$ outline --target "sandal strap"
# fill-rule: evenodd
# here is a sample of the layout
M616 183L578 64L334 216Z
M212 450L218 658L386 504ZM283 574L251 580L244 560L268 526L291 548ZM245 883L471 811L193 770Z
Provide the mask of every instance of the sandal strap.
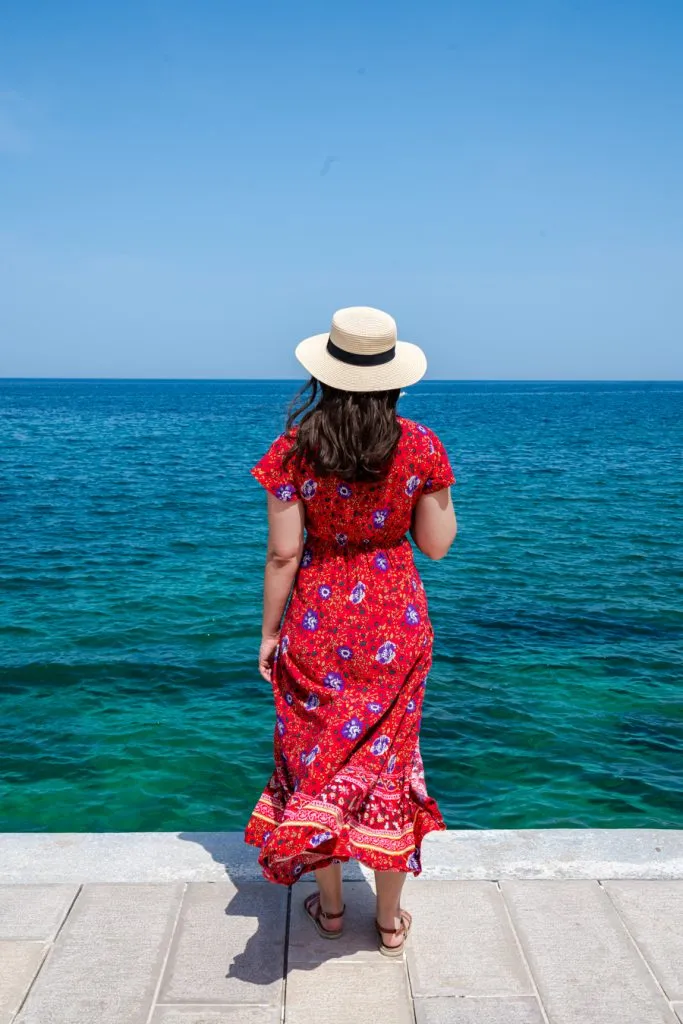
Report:
M402 919L401 925L397 928L384 928L380 926L378 921L375 922L378 932L387 934L391 934L395 935L403 933L406 931L406 926Z
M343 907L341 912L335 913L331 913L325 912L319 901L319 916L324 918L327 920L331 920L340 918L344 915L345 911L345 904Z
M315 913L315 918L323 918L327 920L332 920L341 918L344 914L346 909L345 904L340 912L336 913L329 913L324 911L321 904L320 893L316 891L308 896L305 901L305 905L307 909L310 909L315 901L317 901L317 910Z

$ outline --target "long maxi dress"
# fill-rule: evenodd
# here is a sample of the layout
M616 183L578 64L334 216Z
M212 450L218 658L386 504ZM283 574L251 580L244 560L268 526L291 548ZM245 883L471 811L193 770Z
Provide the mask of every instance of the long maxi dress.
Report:
M260 848L259 861L266 879L292 885L303 873L353 858L374 869L421 873L420 846L425 834L446 827L435 800L427 792L418 738L426 680L431 665L433 636L425 592L407 535L415 505L422 493L441 489L455 482L444 446L432 430L400 416L401 436L387 477L380 483L347 483L336 477L316 477L311 467L281 464L293 441L283 433L250 471L264 487L283 501L304 501L306 540L274 658L272 682L275 703L274 770L246 825L245 841Z

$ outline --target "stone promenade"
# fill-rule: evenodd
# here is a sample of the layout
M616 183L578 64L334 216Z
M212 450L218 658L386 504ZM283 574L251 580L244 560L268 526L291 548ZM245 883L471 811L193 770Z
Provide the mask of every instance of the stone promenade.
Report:
M313 884L304 879L290 890L261 881L253 851L243 846L239 835L226 833L0 834L0 1024L323 1024L675 1024L683 1023L683 831L552 831L452 832L429 836L423 848L424 875L407 881L404 903L415 918L404 959L395 962L381 957L374 942L372 876L355 863L346 866L347 921L344 937L334 943L318 937L300 906Z

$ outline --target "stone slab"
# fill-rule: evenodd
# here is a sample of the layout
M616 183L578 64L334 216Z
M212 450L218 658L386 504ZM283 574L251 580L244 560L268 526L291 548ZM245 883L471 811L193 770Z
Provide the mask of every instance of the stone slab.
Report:
M604 887L634 940L670 1000L683 1002L683 881L645 881L629 880L604 882Z
M675 1003L673 1007L680 1021L683 1024L683 1003Z
M42 941L51 941L61 925L78 893L78 886L73 884L62 884L28 885L16 884L14 885L0 885L0 939Z
M377 937L374 927L375 893L365 882L346 882L344 888L344 898L346 907L343 935L334 941L319 936L303 908L303 900L316 889L315 884L304 879L292 888L288 957L289 965L321 963L328 959L378 962L382 959L377 947Z
M195 1005L177 1006L157 1005L151 1019L150 1024L280 1024L281 1018L280 1008L275 1006L248 1006L237 1004L232 1006L224 1005L211 1006L205 1005L199 1007Z
M413 914L413 923L406 948L411 987L415 996L467 996L534 995L533 985L518 948L501 893L494 882L464 882L418 881L406 886L404 904Z
M502 890L548 1017L552 1024L575 1024L588 1021L592 1024L675 1024L675 1018L665 998L633 944L608 896L596 881L514 881L502 882Z
M536 998L479 998L436 997L415 999L416 1024L546 1024Z
M167 951L182 896L182 885L89 885L84 887L28 996L14 1024L147 1024L159 974Z
M295 967L288 973L285 1024L359 1024L365 1022L400 1024L414 1024L414 1020L404 961L387 959L378 954L378 960L374 963L329 960L321 964Z
M447 880L521 878L614 878L683 879L683 830L553 829L546 830L438 831L426 837L423 850L423 878ZM256 850L244 843L242 832L139 833L0 833L0 883L36 883L218 881L229 878L234 882L261 879ZM345 877L356 881L371 877L369 871L354 861L345 866Z
M245 883L237 887L230 882L188 884L159 995L159 1002L226 1004L234 1003L279 1005L282 997L288 889L265 881Z
M19 1008L43 960L47 947L44 943L25 941L0 941L0 1024L10 1024Z
M497 830L432 832L426 837L423 849L425 877L451 879L487 879L500 880L505 878L554 879L616 879L620 878L683 879L683 829L530 829L525 830Z

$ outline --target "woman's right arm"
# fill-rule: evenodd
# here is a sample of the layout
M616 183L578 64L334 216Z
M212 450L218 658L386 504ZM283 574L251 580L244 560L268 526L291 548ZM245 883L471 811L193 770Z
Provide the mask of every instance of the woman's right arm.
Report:
M413 514L411 534L419 550L428 557L437 560L443 558L448 552L457 534L457 524L450 486L436 491L423 494L417 501Z

